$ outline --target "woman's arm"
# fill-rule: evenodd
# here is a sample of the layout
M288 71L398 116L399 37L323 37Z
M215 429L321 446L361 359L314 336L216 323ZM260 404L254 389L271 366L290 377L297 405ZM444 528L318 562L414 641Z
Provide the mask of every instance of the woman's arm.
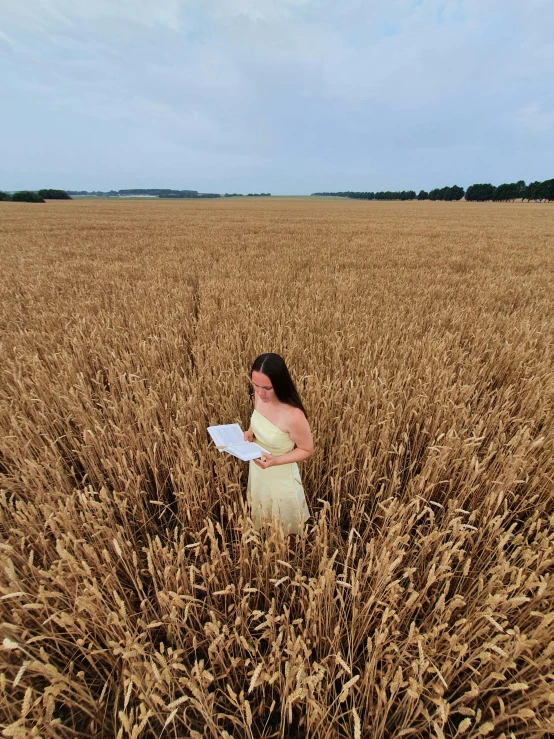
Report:
M306 453L301 459L307 459L312 455L314 446L310 427L304 413L299 409L295 408L291 413L289 419L289 428L288 432L291 439L296 444L296 449L283 457L285 457L300 451ZM299 461L297 458L291 461Z
M300 448L296 448L290 452L280 456L275 456L271 455L268 459L272 460L272 464L264 466L275 466L297 462L306 461L313 453ZM263 466L263 461L262 463L258 466ZM259 460L255 460L256 464Z

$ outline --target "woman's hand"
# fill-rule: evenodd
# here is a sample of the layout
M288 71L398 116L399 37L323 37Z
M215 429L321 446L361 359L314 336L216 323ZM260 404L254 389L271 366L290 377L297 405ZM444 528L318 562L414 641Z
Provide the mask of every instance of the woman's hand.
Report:
M253 442L254 435L252 429L248 429L243 435L244 441L251 442Z
M277 465L277 458L270 454L266 454L260 459L254 459L255 464L262 469L266 469L273 466Z

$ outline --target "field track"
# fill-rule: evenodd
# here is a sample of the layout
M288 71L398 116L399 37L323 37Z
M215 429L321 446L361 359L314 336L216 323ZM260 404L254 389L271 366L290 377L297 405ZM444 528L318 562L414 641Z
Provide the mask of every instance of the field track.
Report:
M523 203L489 204L244 198L215 201L63 201L44 204L0 203L0 572L0 729L9 737L244 737L289 739L475 737L541 739L554 729L554 206ZM250 419L247 372L255 356L266 351L280 352L287 360L307 410L317 449L300 470L313 516L304 540L291 544L276 526L261 534L252 529L244 504L247 465L215 451L208 443L206 426Z

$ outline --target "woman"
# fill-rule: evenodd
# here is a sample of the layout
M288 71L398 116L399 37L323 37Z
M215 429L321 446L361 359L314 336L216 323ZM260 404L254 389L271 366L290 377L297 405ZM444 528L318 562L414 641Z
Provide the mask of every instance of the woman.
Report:
M305 411L283 358L276 353L267 353L259 356L252 365L251 380L254 393L254 406L250 427L244 434L245 441L255 441L271 453L264 457L250 461L249 475L247 492L256 528L261 528L262 522L278 517L290 534L298 534L302 524L310 517L297 463L308 459L313 454L313 441Z

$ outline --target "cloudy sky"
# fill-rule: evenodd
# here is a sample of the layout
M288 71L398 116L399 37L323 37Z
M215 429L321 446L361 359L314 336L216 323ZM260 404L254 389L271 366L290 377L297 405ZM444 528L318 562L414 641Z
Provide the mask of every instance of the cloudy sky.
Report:
M429 189L446 185L554 178L554 0L219 0L0 0L0 189L55 187L86 190L139 187L187 188L213 192L269 191L275 194L306 194L321 190Z

